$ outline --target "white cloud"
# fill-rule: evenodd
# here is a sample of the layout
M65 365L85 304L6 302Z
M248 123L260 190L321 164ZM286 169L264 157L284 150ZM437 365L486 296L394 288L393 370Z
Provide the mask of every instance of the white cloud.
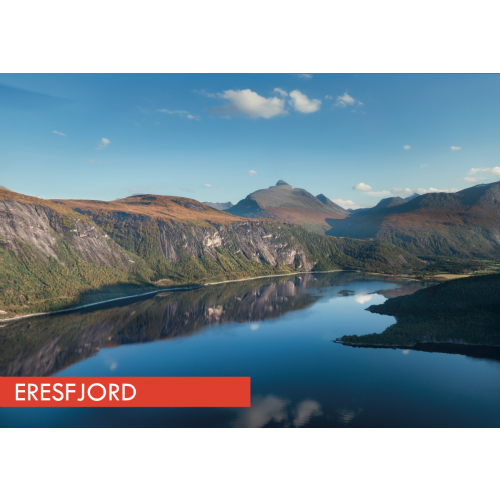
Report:
M203 184L203 186L210 188L214 187L210 184Z
M198 121L202 119L198 116L196 116L191 114L187 111L183 110L172 110L164 108L162 109L158 109L157 112L173 115L178 115L182 117L186 117L188 119Z
M187 192L194 193L195 191L193 189L189 188L178 188L181 190Z
M61 136L65 136L67 135L63 133L55 130L54 129L53 133Z
M344 208L353 208L357 207L356 203L350 200L334 199L336 200L331 200L335 203L340 206Z
M427 164L421 164L419 168L424 168L428 166Z
M236 115L240 115L252 118L263 118L267 119L288 113L285 109L285 100L277 97L266 98L248 89L243 90L227 90L217 96L230 102L225 105L212 108L212 112L228 116Z
M482 177L478 178L472 177L465 177L464 180L470 183L478 183L481 181L487 180L487 177Z
M100 143L99 144L96 149L103 149L108 146L111 142L110 140L106 138L102 138Z
M372 196L387 196L391 194L390 192L385 190L380 190L382 191L373 191L365 192L365 194Z
M213 93L209 93L203 89L201 90L193 90L193 92L207 97L213 98L217 97L217 95Z
M338 102L344 105L354 105L356 101L355 99L346 92L345 92L343 96L339 96L338 95L337 100Z
M337 96L335 106L339 106L343 107L350 106L357 104L357 105L362 107L363 103L349 95L346 91L343 96Z
M367 191L372 191L372 187L362 182L357 184L351 189L355 190L368 192Z
M328 95L326 95L325 98L325 100L332 100L333 98L332 96Z
M412 146L406 145L402 147L406 150L412 149L411 148L411 147Z
M317 99L310 100L308 97L297 90L290 92L291 99L290 103L294 108L296 110L303 113L310 113L318 111L321 105L321 101Z
M217 189L224 191L225 191L225 188L224 187L220 187Z
M442 193L440 192L447 193L454 193L458 191L458 189L437 189L432 187L428 189L420 188L415 191L420 195L431 193Z
M355 185L352 189L354 190L363 191L365 195L366 194L372 196L386 196L390 195L390 192L385 190L375 191L374 191L372 187L364 183L360 183Z
M282 89L280 88L275 88L274 91L278 93L283 97L289 96L288 95L288 93Z
M473 168L469 171L468 175L473 175L477 173L478 172L482 172L489 173L500 176L500 167L496 166L497 167L489 168Z
M310 74L299 74L298 76L301 78L310 79L314 77Z
M250 176L254 176L258 174L257 173L255 170L249 170L249 174Z
M158 109L158 112L169 114L188 114L188 112L183 110L176 110L162 109Z
M453 151L457 151L462 149L460 148L462 147L452 146L449 148Z
M399 196L409 196L413 194L413 190L412 190L408 188L394 188L390 190L391 193L396 195Z

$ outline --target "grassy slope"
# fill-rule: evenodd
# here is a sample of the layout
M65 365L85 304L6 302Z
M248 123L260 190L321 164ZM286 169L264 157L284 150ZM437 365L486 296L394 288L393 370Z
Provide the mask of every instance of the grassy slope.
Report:
M367 310L376 313L395 316L398 322L389 327L381 334L372 334L361 336L345 336L339 339L345 343L383 345L405 345L410 346L422 341L445 342L453 341L487 345L500 345L500 273L453 280L428 288L420 290L411 295L388 299L384 304L371 306Z
M416 271L423 267L423 263L413 255L389 243L373 240L362 240L347 238L337 238L315 234L297 226L292 226L289 231L304 248L312 260L317 263L314 269L318 271L333 269L354 269L373 272L392 273Z

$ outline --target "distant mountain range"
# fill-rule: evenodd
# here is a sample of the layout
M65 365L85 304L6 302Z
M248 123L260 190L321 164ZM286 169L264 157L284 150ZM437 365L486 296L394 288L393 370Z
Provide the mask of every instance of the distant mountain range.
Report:
M479 185L454 193L432 193L421 195L413 194L405 198L393 197L383 199L375 207L350 210L345 210L322 194L314 196L303 189L293 187L280 179L276 186L256 191L225 212L248 218L267 218L301 225L317 233L335 236L362 239L372 238L390 242L419 256L440 256L466 258L500 259L500 182Z
M349 216L347 211L321 194L316 197L303 189L293 187L281 179L277 184L266 189L262 189L252 193L232 207L224 211L232 214L247 218L268 218L284 222L298 224L323 235L331 228L329 221L335 219L341 219Z
M414 200L412 199L419 197L417 196L421 196L419 194L415 193L413 193L413 194L405 198L403 198L407 201Z
M454 193L432 193L410 197L404 200L398 197L383 199L374 208L353 210L346 219L329 221L331 227L326 234L361 239L372 238L388 241L417 255L426 256L443 256L469 258L489 258L498 259L500 255L500 182L479 185Z
M230 208L234 206L233 203L229 202L224 203L210 202L206 202L205 200L204 204L209 206L209 207L222 211Z

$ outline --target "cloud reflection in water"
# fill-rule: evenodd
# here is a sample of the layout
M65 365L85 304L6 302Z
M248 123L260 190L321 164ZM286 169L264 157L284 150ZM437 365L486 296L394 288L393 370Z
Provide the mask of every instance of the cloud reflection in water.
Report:
M317 401L311 400L305 400L297 405L295 412L295 418L292 424L296 427L300 427L308 423L310 419L314 416L320 416L324 413L321 410L321 405Z
M364 294L366 295L362 295L356 296L355 301L360 304L364 304L366 302L370 301L372 297L372 295Z
M299 427L306 425L312 417L323 415L320 404L316 401L310 399L306 399L299 403L293 408L290 407L291 401L270 394L264 397L259 395L252 397L252 404L250 408L244 408L237 410L238 416L232 423L232 427L263 427L272 422L281 423L283 427L288 427L292 426Z
M347 425L351 423L362 411L362 407L357 410L350 410L346 408L342 408L342 409L337 410L337 414L338 420L342 423Z

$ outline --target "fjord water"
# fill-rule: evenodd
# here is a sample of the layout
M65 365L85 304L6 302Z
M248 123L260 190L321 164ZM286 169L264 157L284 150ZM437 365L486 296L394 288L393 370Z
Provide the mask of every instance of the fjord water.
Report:
M135 427L475 427L500 425L500 356L495 348L453 350L442 346L426 347L427 351L438 350L450 352L426 352L417 350L356 348L336 344L333 340L343 335L379 333L395 322L394 318L371 313L365 310L370 304L380 304L390 297L414 292L422 286L400 278L353 272L336 272L298 275L216 285L189 291L160 293L152 298L128 300L77 312L21 320L3 324L0 330L0 376L251 376L252 407L243 409L195 408L0 408L0 426L53 427Z

